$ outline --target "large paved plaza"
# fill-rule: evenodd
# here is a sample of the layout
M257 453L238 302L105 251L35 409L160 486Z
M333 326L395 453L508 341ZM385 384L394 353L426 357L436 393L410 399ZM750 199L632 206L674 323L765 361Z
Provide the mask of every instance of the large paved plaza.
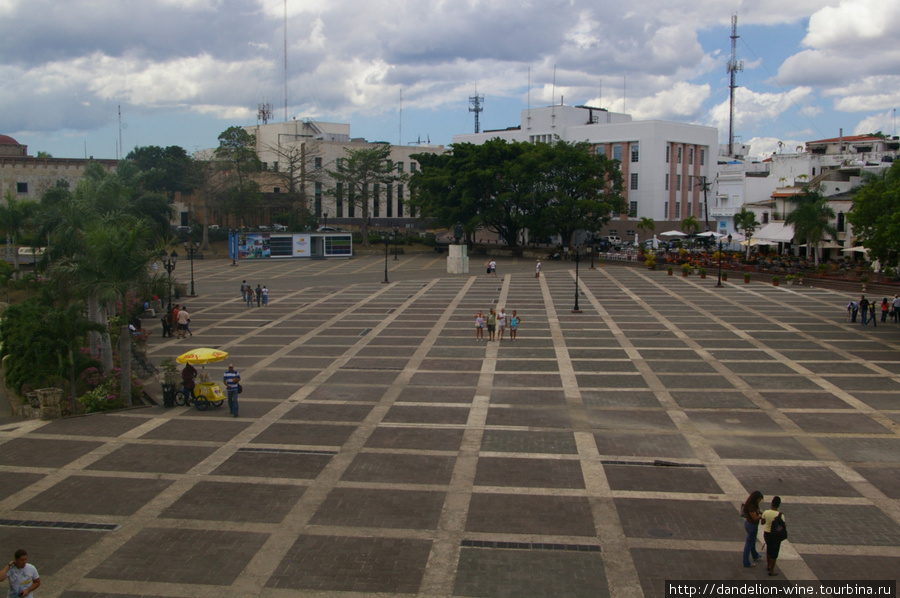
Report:
M32 421L0 427L0 551L26 547L43 580L38 596L76 598L123 596L215 597L360 596L663 596L663 579L768 580L764 566L745 570L740 557L744 534L738 506L753 489L782 497L790 535L779 560L781 579L895 579L900 569L900 326L889 322L873 328L845 322L846 295L826 290L731 281L718 290L714 281L610 264L592 271L582 261L580 314L574 314L574 264L553 262L537 280L530 260L500 260L499 278L488 277L474 259L471 275L448 276L443 259L432 253L388 261L390 284L382 284L384 258L369 256L343 261L194 262L197 298L186 298L195 336L181 341L160 338L158 322L148 345L154 362L201 346L225 348L244 379L238 419L221 408L152 407L48 423ZM517 341L476 342L473 315L493 305L517 310L522 320ZM270 288L270 306L246 308L239 295L241 279ZM190 275L181 261L175 273L183 283ZM223 363L207 367L221 380Z

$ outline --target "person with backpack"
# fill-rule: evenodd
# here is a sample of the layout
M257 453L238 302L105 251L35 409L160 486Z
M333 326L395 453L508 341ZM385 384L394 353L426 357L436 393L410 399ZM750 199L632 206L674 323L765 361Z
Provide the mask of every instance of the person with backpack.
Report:
M780 496L775 496L772 500L769 509L763 512L761 517L764 523L764 539L766 543L767 563L768 576L773 576L778 575L774 570L779 553L781 542L787 539L787 532L783 514L779 512L781 501Z
M755 562L751 562L750 558L756 561L761 558L756 548L759 524L761 519L760 503L764 497L762 493L758 490L751 493L741 508L741 515L745 520L744 526L746 533L746 537L743 552L743 563L744 567L756 567Z

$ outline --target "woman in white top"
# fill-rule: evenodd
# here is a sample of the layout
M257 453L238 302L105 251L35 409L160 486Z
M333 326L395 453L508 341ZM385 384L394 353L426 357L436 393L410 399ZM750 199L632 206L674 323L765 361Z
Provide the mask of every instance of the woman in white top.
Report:
M499 313L497 315L498 341L502 341L503 339L506 326L507 322L507 315L505 311L505 308L501 308Z
M774 576L778 574L774 571L777 558L780 550L781 540L775 538L771 528L774 521L778 516L785 517L779 511L781 500L779 496L772 497L770 508L762 513L761 518L764 523L763 529L764 533L764 539L766 544L768 576Z

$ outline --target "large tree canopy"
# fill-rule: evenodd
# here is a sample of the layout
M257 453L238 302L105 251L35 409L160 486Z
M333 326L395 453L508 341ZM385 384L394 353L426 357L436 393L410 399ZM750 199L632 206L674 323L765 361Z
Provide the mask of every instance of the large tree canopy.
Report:
M430 217L449 227L461 222L469 235L479 226L485 226L499 235L512 248L519 244L521 230L528 228L533 236L557 234L568 246L577 230L596 231L608 220L611 213L623 210L622 183L618 162L592 152L590 144L558 142L550 144L540 143L509 142L496 138L482 144L453 144L451 153L438 156L426 154L413 155L422 168L411 179L412 204L420 209L423 216Z
M890 169L877 175L870 175L862 186L857 189L854 195L853 208L847 215L847 220L852 224L854 233L859 241L868 248L870 259L879 259L883 265L897 266L900 255L900 162L895 162Z

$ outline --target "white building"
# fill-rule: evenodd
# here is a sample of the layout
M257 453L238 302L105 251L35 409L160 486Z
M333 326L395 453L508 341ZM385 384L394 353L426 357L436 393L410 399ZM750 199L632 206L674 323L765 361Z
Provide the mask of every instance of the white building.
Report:
M318 122L310 120L294 120L289 122L261 124L243 128L256 137L257 154L267 172L284 172L289 166L284 163L289 159L294 160L301 186L300 192L307 202L307 208L319 218L334 226L355 226L361 223L362 212L347 199L346 191L328 177L327 170L337 171L349 151L367 148L377 144L360 138L350 138L350 124ZM407 207L408 185L402 181L388 186L376 185L371 194L368 212L374 223L381 225L407 226L416 218ZM442 153L446 149L441 145L392 145L390 161L399 174L415 173L419 165L410 155L421 153ZM284 178L271 175L261 177L262 192L275 194L284 193Z
M480 144L495 138L511 141L530 142L551 142L557 139L569 142L590 142L595 151L621 161L625 196L629 207L628 213L617 216L622 225L612 220L609 233L630 236L623 227L628 221L648 217L659 222L675 222L692 215L703 224L706 217L702 182L713 182L718 134L716 128L656 120L633 121L630 115L610 112L604 109L585 106L556 106L522 110L520 126L474 134L454 135L453 142ZM707 191L707 202L714 198Z

